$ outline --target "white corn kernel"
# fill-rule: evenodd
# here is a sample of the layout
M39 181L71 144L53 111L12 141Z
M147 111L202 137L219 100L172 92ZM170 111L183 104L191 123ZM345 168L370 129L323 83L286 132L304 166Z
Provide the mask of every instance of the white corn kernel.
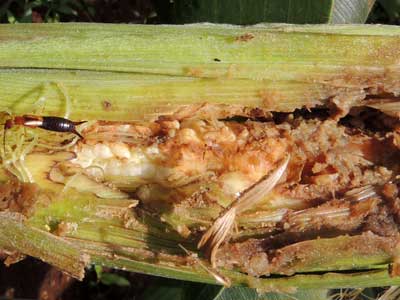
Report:
M106 159L110 158L114 156L110 149L107 145L101 144L97 144L94 146L93 153L96 157L97 158L104 159Z
M150 155L148 156L156 155L160 153L158 146L155 144L153 144L153 145L147 148L146 150L146 154Z
M139 178L142 174L142 169L141 164L140 164L132 162L129 163L123 167L122 171L122 175L125 176L130 176L134 177L139 176Z
M181 143L186 144L184 143L189 144L195 142L201 142L197 136L196 132L192 129L188 128L183 128L185 129L180 130L178 134L179 134L179 138Z
M117 159L112 159L108 161L106 165L105 170L106 175L120 175L121 169L121 161L120 161Z
M120 158L124 158L129 159L131 155L130 151L127 145L123 143L115 143L111 145L111 150L114 154L116 156Z

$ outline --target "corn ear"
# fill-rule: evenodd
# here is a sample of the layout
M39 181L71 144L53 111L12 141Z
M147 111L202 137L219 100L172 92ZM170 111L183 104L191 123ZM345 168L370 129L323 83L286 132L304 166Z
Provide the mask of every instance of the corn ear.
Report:
M195 250L200 237L235 201L236 197L277 166L286 153L290 153L289 170L311 169L308 165L295 166L301 140L286 148L281 139L300 134L319 120L291 122L302 108L341 111L318 126L326 131L339 125L336 121L353 107L373 107L393 117L391 106L381 106L380 98L398 102L400 63L400 28L388 26L326 26L260 25L252 27L239 27L223 25L155 26L59 24L25 25L0 25L0 110L4 112L4 121L14 115L65 116L73 120L90 121L78 128L86 137L80 141L71 134L46 131L36 128L13 128L3 132L2 161L0 195L7 204L2 206L0 248L41 258L80 279L87 264L96 263L127 270L192 281L220 284L219 275L230 279L233 285L249 286L262 290L291 290L295 288L328 288L394 285L400 282L388 269L398 258L397 240L393 237L357 231L368 214L377 211L382 202L382 192L396 175L386 161L379 161L356 146L366 140L375 145L388 136L376 136L363 132L357 142L342 145L360 151L358 164L375 176L365 189L374 191L366 197L361 182L351 201L345 194L339 202L328 190L323 198L332 201L314 203L283 194L280 189L287 179L318 181L324 188L334 176L323 174L297 179L301 174L288 170L273 191L246 202L255 204L233 218L239 230L232 230L212 269L205 253ZM234 140L254 135L254 140L266 140L260 151L269 152L265 156L248 159L257 166L250 172L209 173L219 166L218 160L202 165L214 144L205 142L227 137L221 144L221 150ZM322 238L310 235L307 240L297 240L292 235L302 235L307 228L316 229L322 221L333 220L335 226L352 217L354 229L351 236L341 232ZM273 252L275 260L266 273L255 274L234 262L236 248L264 249L249 259L255 265ZM182 148L194 150L190 165L206 166L193 174L174 169L169 165ZM279 244L287 235L291 244L263 248L271 234L275 234ZM284 121L293 125L292 129L279 125L279 113L293 113ZM23 184L36 184L40 190L29 194ZM394 141L383 156L397 155ZM227 159L226 164L251 152L253 148ZM165 163L157 154L168 147ZM348 246L370 243L370 249ZM240 122L236 118L249 116L252 121ZM396 141L396 131L392 128L390 140ZM286 261L288 253L300 259ZM278 132L271 138L259 133L272 134ZM198 257L192 257L187 253L197 253ZM314 142L310 133L308 143ZM151 163L147 157L156 157Z

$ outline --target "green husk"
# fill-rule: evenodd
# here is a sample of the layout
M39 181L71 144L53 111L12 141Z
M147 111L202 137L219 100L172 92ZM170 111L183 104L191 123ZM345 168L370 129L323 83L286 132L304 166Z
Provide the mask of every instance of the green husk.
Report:
M356 25L334 26L322 25L318 26L262 25L251 27L238 27L226 25L156 26L142 25L137 26L92 24L63 24L29 25L19 24L12 26L3 24L0 28L0 66L8 68L47 68L116 71L184 76L255 79L292 80L305 80L309 81L333 79L347 71L365 78L373 74L380 74L397 65L396 53L400 51L400 44L398 40L399 28L392 26L362 26Z
M0 68L0 84L1 96L0 109L10 111L16 114L24 114L36 111L44 115L65 115L65 97L58 85L60 85L71 100L71 119L97 120L100 115L102 120L116 120L127 121L149 119L155 119L158 115L171 113L185 105L194 104L210 103L228 105L245 105L251 107L265 107L271 110L284 111L292 111L302 103L307 102L311 106L324 104L328 98L334 95L333 91L318 84L302 84L293 82L257 81L245 79L231 80L219 80L195 78L191 77L91 71L16 69Z
M0 87L2 91L0 109L7 109L16 114L38 111L51 115L64 113L63 97L56 84L62 84L72 100L71 118L98 119L98 115L107 120L119 119L126 120L149 118L173 111L183 105L206 102L211 103L237 104L279 111L291 111L295 108L305 106L309 108L321 104L338 95L360 93L360 90L384 85L388 92L398 92L399 88L392 84L397 81L399 70L398 55L400 50L399 29L393 26L349 25L337 26L321 25L317 26L263 25L244 27L221 25L160 26L142 26L91 24L19 24L15 25L0 25ZM45 107L36 103L41 96L46 103ZM95 73L81 70L104 71Z
M40 115L62 116L70 109L70 119L125 121L155 119L161 115L175 113L189 104L201 106L205 103L227 107L232 111L245 113L242 107L259 108L281 112L330 104L335 97L350 103L381 92L396 94L400 91L398 80L400 72L400 28L388 26L325 26L260 25L253 27L237 27L225 25L155 26L58 24L26 25L0 25L0 110L16 114L34 113ZM0 248L38 257L81 279L85 264L98 263L115 268L186 280L218 284L215 276L190 259L178 244L194 252L197 241L184 238L173 230L181 226L190 226L196 216L204 223L204 215L212 220L220 213L213 208L179 215L166 212L163 221L140 209L131 209L136 203L134 199L101 199L89 191L81 192L49 180L48 174L52 165L66 158L36 153L27 155L24 162L42 191L50 200L37 202L33 215L24 217L17 213L18 218L2 211ZM295 276L276 275L270 278L255 278L234 270L217 269L222 274L230 278L233 284L253 287L262 290L289 290L293 288L328 288L377 286L399 284L400 278L389 276L388 267L393 262L394 250L365 253L341 250L340 260L335 259L338 250L359 237L342 237L309 241L309 246L314 252L308 265L300 262L292 267ZM4 182L11 178L3 167L0 178ZM317 254L332 246L322 259ZM53 255L63 255L64 259L56 259ZM201 256L203 264L208 262Z

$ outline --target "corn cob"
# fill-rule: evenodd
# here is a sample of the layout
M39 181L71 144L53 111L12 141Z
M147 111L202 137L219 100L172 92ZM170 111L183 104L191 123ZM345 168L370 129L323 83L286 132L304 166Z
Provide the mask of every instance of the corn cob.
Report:
M14 114L34 113L38 115L66 116L71 119L88 121L77 127L84 139L68 134L21 127L4 131L0 193L2 206L1 247L11 254L19 253L36 256L81 279L84 264L95 263L157 275L210 283L245 285L264 290L316 287L333 287L386 285L397 284L398 228L398 125L399 28L384 26L292 26L276 25L248 27L205 25L178 26L56 25L0 26L0 110ZM46 252L40 240L46 241L62 259ZM201 249L195 247L202 238ZM2 119L11 118L6 112Z

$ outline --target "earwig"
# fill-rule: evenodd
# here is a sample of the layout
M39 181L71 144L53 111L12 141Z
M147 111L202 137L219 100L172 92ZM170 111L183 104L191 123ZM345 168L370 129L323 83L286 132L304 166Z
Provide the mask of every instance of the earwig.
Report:
M4 127L3 140L4 152L5 154L5 149L6 131L11 128L15 126L23 126L31 128L41 128L49 131L60 132L66 132L73 133L83 140L83 136L76 130L76 126L86 122L87 121L83 121L75 122L65 118L60 117L48 116L40 117L42 116L26 115L21 116L16 116L10 119L6 120Z

